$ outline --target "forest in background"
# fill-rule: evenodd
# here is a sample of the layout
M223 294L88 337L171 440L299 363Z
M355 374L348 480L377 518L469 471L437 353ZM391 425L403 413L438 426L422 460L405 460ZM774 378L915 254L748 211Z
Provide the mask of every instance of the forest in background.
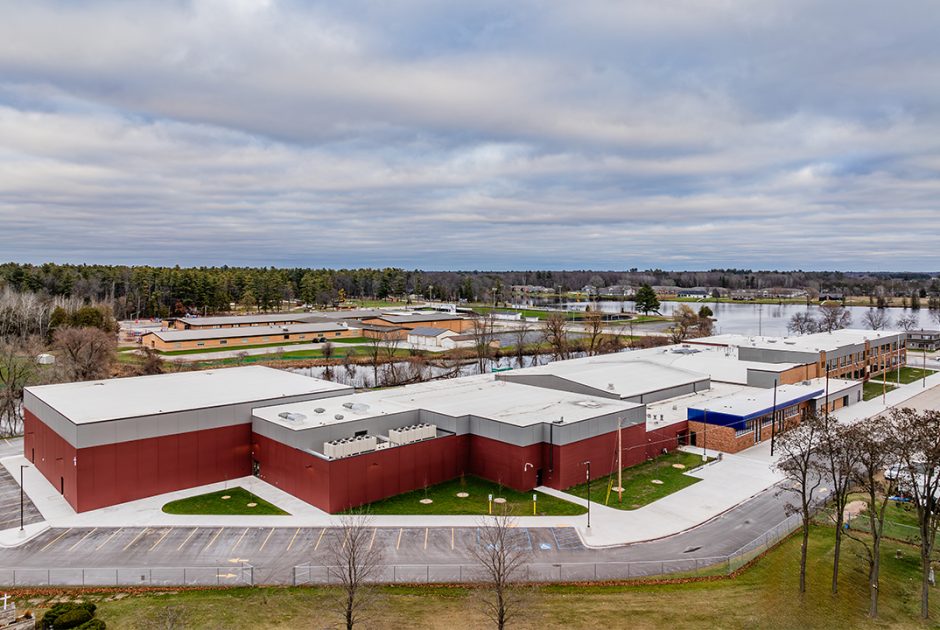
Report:
M220 313L231 310L233 304L249 310L277 310L285 301L298 300L310 305L327 305L345 299L406 299L411 295L447 301L490 302L509 300L512 285L535 285L549 287L561 293L579 290L586 285L601 287L616 285L639 286L643 284L685 287L721 287L731 289L760 289L774 287L842 292L847 295L878 297L920 295L940 295L940 282L930 273L762 271L739 269L720 269L701 271L628 270L624 271L428 271L387 268L334 269L254 267L173 267L54 264L31 265L12 262L0 265L0 289L6 286L20 293L31 293L84 304L107 303L117 319L159 317L186 312Z

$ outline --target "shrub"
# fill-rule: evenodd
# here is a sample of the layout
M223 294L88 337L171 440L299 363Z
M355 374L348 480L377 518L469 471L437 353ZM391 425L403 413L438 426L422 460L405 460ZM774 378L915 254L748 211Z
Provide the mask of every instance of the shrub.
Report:
M106 626L105 622L99 619L92 619L75 629L78 630L106 630Z
M62 614L53 622L52 627L55 630L66 630L79 627L92 619L92 614L85 607L77 607Z

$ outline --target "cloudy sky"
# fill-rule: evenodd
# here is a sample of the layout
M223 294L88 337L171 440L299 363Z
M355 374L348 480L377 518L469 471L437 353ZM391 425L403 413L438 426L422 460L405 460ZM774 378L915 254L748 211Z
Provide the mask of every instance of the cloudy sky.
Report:
M0 0L0 260L121 263L419 267L424 269L621 268L625 267L940 270L940 13L934 0L776 0L424 2L346 0L328 3L263 0L60 2Z

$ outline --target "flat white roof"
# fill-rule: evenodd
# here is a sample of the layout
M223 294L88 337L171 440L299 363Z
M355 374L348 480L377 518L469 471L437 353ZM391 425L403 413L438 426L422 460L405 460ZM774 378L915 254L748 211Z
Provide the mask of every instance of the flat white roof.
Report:
M223 325L246 326L263 323L295 321L302 321L310 316L310 313L298 312L293 313L287 312L282 313L226 316L211 316L205 317L191 316L176 318L168 318L178 320L191 325L204 326L219 326Z
M775 393L774 388L748 388L738 393L688 406L692 408L743 417L750 417L773 409L775 401L777 409L782 409L799 401L824 398L826 389L825 379L816 378L804 383L777 386ZM832 397L859 384L858 382L835 379L829 379L829 396Z
M873 341L883 339L893 339L906 333L898 331L878 331L859 329L844 329L835 331L783 337L765 336L751 336L736 334L727 334L689 340L693 344L708 344L786 350L800 352L817 353L821 351L832 351L847 346L864 344L865 340Z
M654 430L677 423L686 421L688 417L687 412L688 408L701 408L708 405L715 400L751 391L763 391L762 389L733 384L717 382L712 382L710 389L705 390L653 403L647 405L647 430Z
M348 390L347 386L263 366L246 366L221 369L38 386L26 388L30 393L76 424L128 418L273 399L278 397Z
M503 376L510 379L517 375L551 375L594 388L616 394L622 398L627 398L687 384L706 379L708 375L653 361L641 355L634 356L630 351L612 354L553 362L545 365L504 372Z
M248 326L242 327L178 330L169 330L149 331L166 342L244 337L273 336L282 335L287 333L296 334L311 332L329 332L348 329L347 325L340 323L311 323L307 324L286 324L282 326Z
M711 380L746 385L748 369L774 372L782 372L802 364L797 363L770 363L739 360L736 347L721 347L698 345L681 344L657 348L646 349L629 352L626 356L637 360L654 362L710 376Z
M397 388L287 404L255 408L253 416L297 430L408 411L425 410L456 417L471 415L490 419L518 426L523 426L563 419L565 423L574 422L630 410L641 406L634 403L589 396L496 380L491 374L429 382ZM290 421L280 416L284 412L303 415L303 419Z

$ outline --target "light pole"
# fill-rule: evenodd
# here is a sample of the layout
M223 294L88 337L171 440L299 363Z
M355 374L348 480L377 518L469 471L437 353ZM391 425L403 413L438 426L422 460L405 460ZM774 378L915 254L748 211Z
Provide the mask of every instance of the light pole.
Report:
M587 527L590 528L591 526L591 472L590 474L591 466L591 461L586 461L581 464L586 466L587 490L587 502L588 500L587 509L588 507L587 516Z
M22 533L24 530L24 488L23 481L24 477L23 472L28 465L21 465L20 468L20 532Z

